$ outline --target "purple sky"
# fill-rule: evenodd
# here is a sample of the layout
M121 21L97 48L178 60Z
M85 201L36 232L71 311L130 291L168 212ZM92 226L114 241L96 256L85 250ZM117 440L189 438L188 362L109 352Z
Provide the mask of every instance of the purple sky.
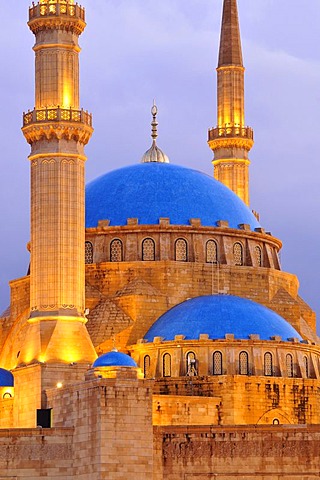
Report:
M138 162L150 143L150 107L155 96L159 110L159 146L169 155L171 162L197 168L210 174L212 154L206 144L207 128L216 124L216 68L221 15L222 0L82 0L87 12L87 29L80 40L83 51L81 55L81 105L94 113L95 133L88 147L87 181L109 170ZM256 144L251 152L251 207L261 213L261 224L284 242L281 256L283 269L299 275L301 296L319 313L318 276L320 269L319 239L320 179L319 139L320 123L320 51L319 44L320 0L308 0L307 4L301 0L238 0L246 71L246 123L254 128ZM1 222L0 275L0 311L9 303L8 280L25 275L28 265L26 244L29 239L29 167L27 158L29 148L20 131L22 111L34 106L33 36L26 25L29 1L2 2L0 40L1 71L0 75L1 133L2 139L0 205Z

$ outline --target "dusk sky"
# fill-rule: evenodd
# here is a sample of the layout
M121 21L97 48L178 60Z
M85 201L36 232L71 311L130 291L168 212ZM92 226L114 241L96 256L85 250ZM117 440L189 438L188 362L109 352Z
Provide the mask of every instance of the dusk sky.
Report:
M83 0L87 15L87 29L81 37L81 105L93 113L95 132L87 149L87 181L115 168L137 163L150 145L150 108L155 97L159 110L159 145L168 155L172 163L189 166L212 175L212 153L206 144L208 127L216 126L216 71L222 0ZM284 242L281 257L283 270L298 274L301 296L320 315L319 279L320 267L320 224L319 220L320 200L320 49L319 44L320 0L238 0L246 78L246 123L255 131L255 145L251 152L251 208L259 212L262 226ZM33 36L26 25L29 0L1 1L0 57L1 63L0 83L1 165L0 212L1 216L0 257L0 310L4 310L9 303L8 281L26 274L29 261L26 245L29 239L29 164L27 158L30 150L20 130L22 111L34 108L34 69Z

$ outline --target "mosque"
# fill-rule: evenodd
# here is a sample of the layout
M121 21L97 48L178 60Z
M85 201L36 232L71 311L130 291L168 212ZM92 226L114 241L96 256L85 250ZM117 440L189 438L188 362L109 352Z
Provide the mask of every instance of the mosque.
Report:
M236 0L224 0L217 72L217 125L208 131L208 144L213 153L214 177L176 164L157 145L158 128L156 104L151 110L151 147L137 164L107 173L84 187L84 173L86 158L84 149L93 132L92 116L79 105L79 37L86 26L84 8L72 0L42 0L30 6L28 26L35 36L35 107L23 114L22 133L30 145L31 203L30 274L10 282L11 296L10 306L0 318L0 479L109 480L254 480L320 480L320 347L314 311L299 297L297 276L283 271L278 256L283 244L260 224L259 215L249 208L249 154L254 142L253 130L245 124L244 91L244 68Z

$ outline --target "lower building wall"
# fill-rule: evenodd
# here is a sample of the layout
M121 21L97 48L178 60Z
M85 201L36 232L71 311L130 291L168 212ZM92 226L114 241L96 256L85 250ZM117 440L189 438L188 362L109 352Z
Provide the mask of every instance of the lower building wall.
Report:
M273 421L282 424L320 425L320 398L318 390L318 381L310 379L300 379L239 376L193 377L167 378L161 379L155 382L154 390L155 398L159 397L159 405L154 405L154 417L158 425L174 424L175 420L172 409L174 405L182 410L183 401L185 397L190 398L189 403L195 408L192 398L202 397L198 405L210 411L210 405L215 401L217 406L215 415L211 416L210 424L231 425L273 424ZM201 409L189 408L188 413L188 419L184 424L195 425L204 424L201 420Z
M98 378L63 388L58 391L54 389L48 392L48 405L52 407L54 426L58 427L66 425L74 428L74 478L82 480L127 480L131 477L138 480L151 480L153 469L152 393L150 381L137 379L135 369L132 378L125 378L119 377L110 379Z
M146 474L144 456L148 458L148 453L141 450L126 463L125 456L130 454L122 444L122 473L111 468L99 469L106 460L109 454L90 458L90 447L87 436L83 428L78 431L72 428L32 429L0 429L0 479L20 480L24 479L41 480L70 480L74 478L86 480L100 479L112 480L133 478L137 480L148 478L148 480L320 480L320 426L303 426L299 427L281 426L223 427L201 426L172 426L170 427L154 427L154 473ZM96 474L88 473L79 474L79 456L77 452L79 444L76 438L80 434L87 443L88 462L96 463ZM114 459L119 465L120 445L108 445L114 455L116 447L118 455ZM134 437L133 426L127 426L128 439ZM112 467L111 458L108 466ZM141 431L138 436L143 439ZM136 463L133 469L132 460Z
M154 480L220 480L315 480L320 478L320 426L313 427L305 426L298 428L293 428L286 426L259 427L154 427L155 465Z
M73 429L64 428L56 429L38 429L12 429L0 430L0 479L13 480L27 479L38 480L69 480L73 478Z

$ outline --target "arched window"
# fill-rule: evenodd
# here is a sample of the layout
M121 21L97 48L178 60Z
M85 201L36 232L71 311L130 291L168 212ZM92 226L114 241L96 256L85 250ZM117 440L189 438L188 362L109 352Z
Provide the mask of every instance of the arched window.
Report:
M238 242L233 245L233 252L234 264L238 266L242 266L244 264L243 259L243 247L241 243Z
M218 262L217 247L217 243L213 240L208 240L206 244L206 262L215 264Z
M189 376L196 376L198 375L196 361L196 356L194 352L188 352L186 356L186 375Z
M249 373L249 362L248 353L244 351L241 351L239 355L239 374L242 375L248 375Z
M270 352L266 352L264 356L264 375L267 376L272 376L273 374L273 360L272 355Z
M256 246L255 249L256 265L260 267L262 266L262 251L260 247L258 246Z
M155 243L153 239L151 238L147 238L143 240L142 245L142 260L147 261L154 261L155 259Z
M287 354L286 357L286 364L287 376L289 377L293 377L293 359L291 354Z
M150 365L151 361L150 360L150 356L148 355L147 354L144 358L143 366L144 372L144 376L145 378L149 378L150 376Z
M91 242L87 241L85 243L85 263L88 264L92 264L93 262L93 246Z
M303 360L304 360L304 365L306 377L309 378L309 363L308 358L306 355Z
M175 243L175 260L177 261L186 262L188 259L188 253L187 242L185 239L179 238L181 239L177 239Z
M215 351L213 355L213 375L222 375L222 353L218 351Z
M163 356L163 377L171 377L171 356L169 353L165 353Z
M113 262L119 262L123 261L123 246L122 241L118 239L115 239L111 241L110 246L110 261Z

